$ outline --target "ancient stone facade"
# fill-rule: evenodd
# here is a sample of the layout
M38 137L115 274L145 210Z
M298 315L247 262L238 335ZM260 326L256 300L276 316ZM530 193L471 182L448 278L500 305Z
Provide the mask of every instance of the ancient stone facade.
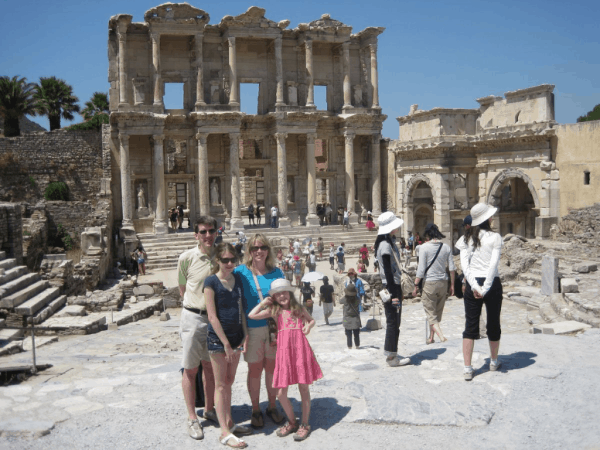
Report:
M23 260L23 245L21 208L19 204L6 203L0 202L0 251L6 253L6 257L16 259L17 263L21 264Z
M192 218L208 213L223 220L233 229L243 228L242 211L249 203L260 203L267 214L273 205L279 206L279 226L318 224L316 205L328 201L334 207L343 206L354 212L353 219L370 209L377 217L381 212L381 127L384 119L379 104L377 62L377 41L384 28L369 27L353 35L351 27L324 15L319 19L288 30L289 20L276 22L265 18L265 9L254 7L237 16L226 16L216 25L209 24L209 14L188 4L166 3L146 11L143 23L132 23L132 15L122 14L112 17L109 22L110 134L108 141L113 158L111 189L115 200L115 219L120 220L125 234L146 230L150 223L157 234L167 233L167 206L184 203ZM247 115L240 112L240 83L258 84L257 115ZM183 87L181 109L165 109L163 95L169 82ZM314 86L326 86L327 110L318 110L314 102Z
M502 234L515 233L528 237L549 236L551 225L557 223L560 213L560 175L555 163L556 137L554 115L553 85L542 85L505 93L504 97L491 96L477 99L480 109L455 109L435 108L429 111L421 111L413 104L408 115L397 119L400 125L399 139L389 143L388 177L389 207L402 215L406 222L405 233L412 230L422 234L426 223L435 222L450 241L455 242L461 234L460 225L471 207L482 201L499 206L495 226Z

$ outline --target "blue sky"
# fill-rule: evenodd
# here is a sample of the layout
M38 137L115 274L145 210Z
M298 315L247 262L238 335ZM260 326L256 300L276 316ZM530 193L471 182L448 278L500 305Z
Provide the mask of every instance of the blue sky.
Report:
M203 3L191 1L192 5L208 11L211 24L218 24L223 16L244 13L250 5L266 8L266 17L276 21L290 19L290 28L318 18L324 13L351 26L356 33L368 26L381 26L387 29L380 37L378 52L380 93L380 104L388 118L384 124L383 137L398 139L398 124L395 118L407 114L411 104L418 104L420 109L430 109L437 106L453 108L477 108L476 98L546 83L554 84L556 120L560 123L571 123L600 103L600 48L598 28L600 1L567 2L550 0L540 1L423 1L351 0L326 2L310 0L295 2L265 0L256 2L236 1ZM96 91L108 91L107 32L109 17L119 13L133 14L133 21L142 22L144 11L161 3L157 1L71 1L0 0L1 9L0 22L0 75L25 76L30 81L38 81L41 76L58 76L71 84L82 105ZM37 117L35 121L48 129L48 119Z

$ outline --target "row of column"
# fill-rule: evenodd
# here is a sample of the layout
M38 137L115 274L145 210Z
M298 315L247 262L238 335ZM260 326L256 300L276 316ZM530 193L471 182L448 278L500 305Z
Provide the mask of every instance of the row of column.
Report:
M156 196L155 229L156 234L163 234L168 232L166 212L163 143L165 135L153 135L153 157L154 167L153 171L154 191ZM241 200L239 154L239 142L241 133L229 133L230 144L229 151L231 190L231 229L244 229L241 213ZM119 133L123 228L133 229L133 208L129 151L129 134ZM287 174L286 143L287 133L275 133L277 148L277 167L279 223L282 227L290 225L287 207ZM199 203L200 215L210 215L208 151L208 133L197 133L195 137L197 141L199 193ZM316 208L316 171L315 148L316 133L308 133L306 149L308 213L306 219L306 226L315 226L319 224ZM355 197L354 172L354 143L355 133L347 130L344 134L345 140L345 183L347 199L346 206L349 212L354 212ZM381 214L380 136L378 134L371 137L372 197L373 213L376 217Z
M152 46L153 84L153 104L160 107L164 106L162 89L160 59L160 33L153 30L150 34ZM119 48L119 104L127 103L127 87L126 26L120 24L117 33ZM228 37L230 77L230 92L229 105L239 106L239 89L237 71L236 37ZM196 33L195 38L195 46L197 75L196 94L196 106L206 105L204 97L203 76L203 33ZM277 37L274 42L276 69L276 107L285 105L283 95L284 89L282 59L282 37ZM305 39L306 73L308 90L306 106L314 106L313 40ZM343 90L344 108L351 107L351 91L349 42L344 42L342 46L343 64ZM371 60L371 80L373 91L372 108L379 108L377 58L377 44L369 44Z

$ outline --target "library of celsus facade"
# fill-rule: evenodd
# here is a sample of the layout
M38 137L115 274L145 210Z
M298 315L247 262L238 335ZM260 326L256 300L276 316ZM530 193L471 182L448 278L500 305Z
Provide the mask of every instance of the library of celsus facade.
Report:
M462 233L461 225L470 208L480 201L499 207L493 226L502 234L513 233L528 237L547 237L553 224L557 223L560 216L560 175L555 163L557 145L554 106L553 85L542 85L505 93L504 97L490 96L477 99L479 109L455 109L437 108L421 112L416 104L412 106L408 115L399 118L399 139L390 142L387 178L388 209L393 209L405 219L404 233L411 231L422 234L427 222L435 222L450 241L455 242Z
M112 185L115 219L121 220L124 231L167 233L167 209L180 204L189 209L191 219L210 213L234 229L243 229L242 212L250 203L259 204L267 215L272 205L278 205L280 226L318 225L317 205L329 202L333 208L348 207L354 219L370 210L376 216L381 213L381 128L385 118L379 105L377 62L377 41L384 28L370 27L353 35L351 27L324 15L320 19L288 30L289 20L276 22L265 18L265 10L254 6L236 17L226 16L217 24L210 24L208 13L184 3L167 3L148 10L142 23L132 22L132 15L121 14L111 18L109 24L109 62L111 139L107 146L113 154ZM251 83L258 86L257 115L240 113L240 84ZM165 109L162 96L169 84L182 88L182 109ZM325 86L328 109L318 110L314 101L315 86Z

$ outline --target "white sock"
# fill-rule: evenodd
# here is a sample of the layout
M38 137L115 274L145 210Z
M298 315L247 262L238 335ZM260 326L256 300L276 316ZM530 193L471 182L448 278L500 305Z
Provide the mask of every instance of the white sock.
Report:
M498 363L498 359L491 359L491 364L497 365Z
M473 367L471 366L464 366L464 372L471 372L473 371Z

